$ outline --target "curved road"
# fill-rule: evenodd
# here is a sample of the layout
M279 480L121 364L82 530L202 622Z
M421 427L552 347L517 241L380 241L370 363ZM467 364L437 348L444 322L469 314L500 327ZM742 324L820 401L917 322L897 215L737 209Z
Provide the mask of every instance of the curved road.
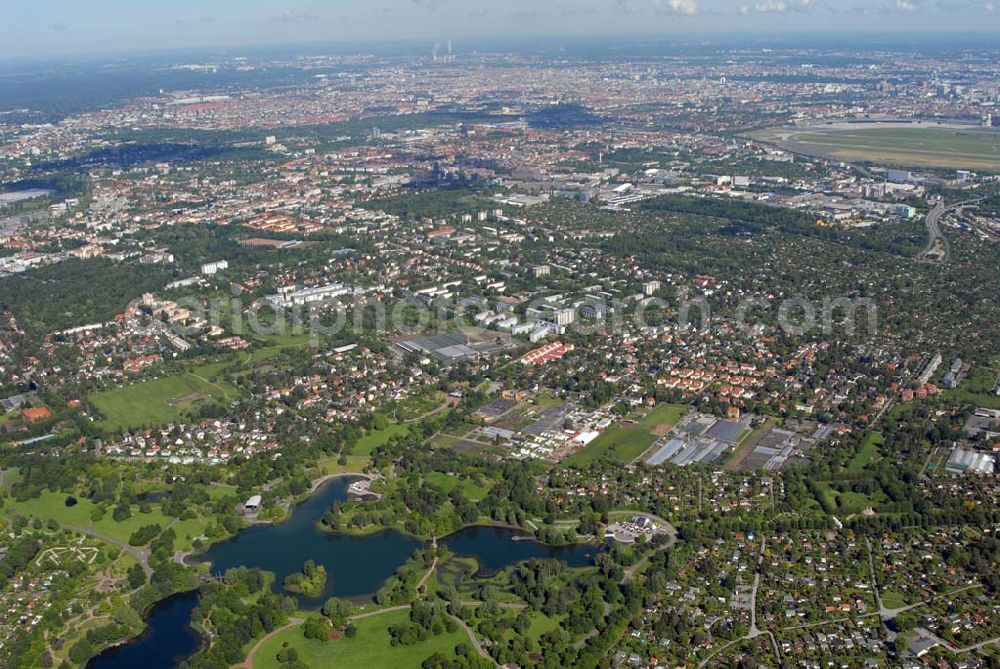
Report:
M298 618L292 618L288 623L272 631L257 641L249 651L243 662L233 665L233 669L253 669L253 660L256 653L267 640L289 629L304 624L305 620ZM456 616L448 614L467 635L471 643L479 655L490 662L496 663L482 645L474 631L463 621ZM411 604L395 606L355 615L350 617L348 621L353 622L386 614L411 609Z
M946 263L950 260L950 245L940 228L940 221L944 214L983 201L983 197L956 203L946 208L943 200L939 200L935 207L929 212L926 218L926 225L929 237L927 247L920 257L923 259Z
M304 623L303 619L292 618L288 623L281 627L277 628L260 639L249 651L245 659L242 663L233 666L236 668L253 669L253 660L256 653L265 642L274 636L286 630Z
M655 555L674 546L677 540L677 530L672 524L657 516L643 512L637 513L651 517L663 526L668 537L667 541L657 547L634 564L625 570L619 585L624 585L631 581L647 563ZM585 636L572 645L574 649L581 650L589 640L599 635L599 631L596 627ZM611 614L612 605L605 600L604 605L604 617L607 618Z
M947 262L950 257L950 247L947 240L941 232L939 223L941 218L947 210L944 205L943 201L939 200L937 204L928 214L926 218L926 224L928 235L928 243L921 257L925 259Z
M81 533L114 545L131 554L139 563L142 567L148 580L153 574L153 570L149 564L149 554L148 550L141 550L119 540L93 530L77 526L69 525L63 526L69 530Z
M672 524L657 517L654 517L664 525L665 531L668 536L668 540L656 548L626 570L620 583L623 585L632 580L641 568L656 554L670 548L676 543L677 537L677 530Z

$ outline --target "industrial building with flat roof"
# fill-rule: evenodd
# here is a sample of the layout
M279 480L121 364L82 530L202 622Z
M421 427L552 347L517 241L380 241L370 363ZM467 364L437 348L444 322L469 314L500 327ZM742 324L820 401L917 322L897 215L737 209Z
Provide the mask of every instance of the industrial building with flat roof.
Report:
M512 345L512 341L509 335L501 333L496 333L488 338L477 340L468 335L460 333L418 337L400 341L396 343L402 350L415 355L426 355L435 358L443 364L450 365L503 351Z

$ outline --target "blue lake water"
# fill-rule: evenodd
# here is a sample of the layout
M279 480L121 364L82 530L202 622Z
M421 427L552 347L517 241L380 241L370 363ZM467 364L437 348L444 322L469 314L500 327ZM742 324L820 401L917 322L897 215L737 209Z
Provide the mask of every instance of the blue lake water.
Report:
M142 636L130 643L106 651L89 662L86 669L175 669L181 661L192 655L198 648L200 639L196 631L190 627L191 615L198 602L198 593L195 591L172 596L156 604L150 611L147 622L147 629Z
M325 483L304 502L296 507L285 522L274 525L259 525L242 530L233 539L217 544L197 559L209 562L213 573L220 574L230 568L244 566L274 572L277 576L274 589L279 590L286 575L301 570L303 562L310 559L326 568L328 577L324 593L317 599L300 598L299 604L305 608L318 608L330 596L367 600L416 549L427 543L392 529L360 536L331 533L319 529L318 522L334 502L346 500L348 487L357 478L341 477ZM131 644L110 650L91 661L87 669L172 669L197 650L198 636L189 626L191 613L197 602L197 592L167 598L150 611L148 633ZM520 530L497 527L470 527L438 541L456 554L477 559L483 574L493 573L509 565L532 558L556 558L574 567L591 565L599 548L591 545L546 546Z

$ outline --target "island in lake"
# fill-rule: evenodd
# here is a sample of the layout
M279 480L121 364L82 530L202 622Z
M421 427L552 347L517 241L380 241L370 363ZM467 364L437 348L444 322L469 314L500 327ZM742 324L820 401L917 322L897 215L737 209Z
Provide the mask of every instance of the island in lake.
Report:
M289 574L284 581L284 589L288 592L301 595L308 598L318 598L323 594L327 581L327 571L323 565L318 565L311 559L305 562L301 571Z

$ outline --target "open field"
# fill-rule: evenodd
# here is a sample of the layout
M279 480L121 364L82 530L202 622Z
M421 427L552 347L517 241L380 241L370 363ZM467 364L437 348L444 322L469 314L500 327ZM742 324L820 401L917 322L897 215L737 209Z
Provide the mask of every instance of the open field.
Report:
M105 418L97 423L107 430L120 430L139 427L145 424L156 425L180 420L187 411L209 400L225 400L236 396L238 392L228 384L216 383L194 373L186 373L131 385L92 395L88 399Z
M518 638L530 639L538 644L540 637L560 627L560 620L565 617L560 615L558 618L549 617L542 613L533 611L528 614L531 624L527 631L523 635L518 635L516 631L512 629L507 629L504 635L507 640Z
M879 489L869 495L849 490L841 492L834 489L831 484L824 482L817 482L816 486L822 499L818 500L828 513L843 514L851 514L860 513L869 507L876 508L887 501L886 495Z
M850 161L865 161L882 164L919 167L1000 170L1000 133L969 126L906 125L878 126L871 124L835 124L805 128L773 128L753 133L753 138L774 144L793 152Z
M489 491L490 487L477 484L476 482L469 479L461 479L455 476L439 472L432 472L425 477L427 481L447 493L449 493L458 486L461 485L463 494L472 502L477 502L484 498Z
M598 459L605 454L609 454L619 461L628 462L639 456L646 450L652 446L657 439L652 433L644 428L614 426L609 428L596 439L581 450L575 453L565 460L566 464L577 465L586 465Z
M849 474L859 474L863 473L865 466L875 461L879 457L880 447L884 442L882 435L878 433L873 432L868 434L866 438L858 452L849 464L846 470Z
M370 456L374 450L386 444L395 436L404 434L409 431L410 426L402 424L393 424L379 430L371 431L359 440L355 445L352 451L352 455L363 456Z
M895 591L889 591L881 593L882 604L887 608L892 609L901 608L909 604L903 594Z
M321 476L327 476L362 472L371 461L369 457L351 455L347 457L347 462L342 465L339 462L339 456L331 456L317 461L316 464L319 470Z
M643 427L652 430L658 427L673 427L687 412L690 407L679 405L665 404L661 404L648 413L639 423Z
M446 396L438 391L421 391L399 402L396 412L395 419L402 421L408 421L412 422L443 409Z
M65 505L68 494L45 491L39 497L22 502L10 500L4 506L0 514L9 518L15 515L45 521L54 520L63 526L68 525L92 530L125 543L134 531L146 525L158 524L164 529L175 520L163 515L155 505L151 513L145 514L140 512L138 506L132 506L132 516L118 523L113 519L111 511L106 512L99 521L91 521L91 514L96 506L88 500L77 496L77 504L70 507ZM189 548L191 541L186 538L200 536L204 529L205 521L198 519L188 521L178 522L174 527L178 537L178 547Z
M993 393L993 388L1000 373L1000 360L994 360L991 365L976 365L971 368L966 376L960 383L957 389L944 391L944 396L949 400L973 404L981 408L1000 409L1000 397Z
M0 493L6 492L10 490L11 486L19 480L20 480L20 473L19 468L13 467L2 471L2 483L0 483Z
M409 610L391 612L356 621L357 635L353 638L345 638L329 641L305 639L301 626L293 627L270 638L256 652L253 662L253 669L279 669L282 665L277 660L277 654L286 644L297 651L300 660L312 669L330 669L337 667L419 667L425 659L436 652L452 660L455 656L454 649L460 643L469 641L467 635L460 630L435 636L410 646L391 646L387 627L409 622Z
M654 444L666 429L675 425L687 411L689 407L664 404L656 407L645 416L632 425L620 425L612 426L591 443L565 460L566 465L586 465L607 454L624 463L630 462L641 455Z

